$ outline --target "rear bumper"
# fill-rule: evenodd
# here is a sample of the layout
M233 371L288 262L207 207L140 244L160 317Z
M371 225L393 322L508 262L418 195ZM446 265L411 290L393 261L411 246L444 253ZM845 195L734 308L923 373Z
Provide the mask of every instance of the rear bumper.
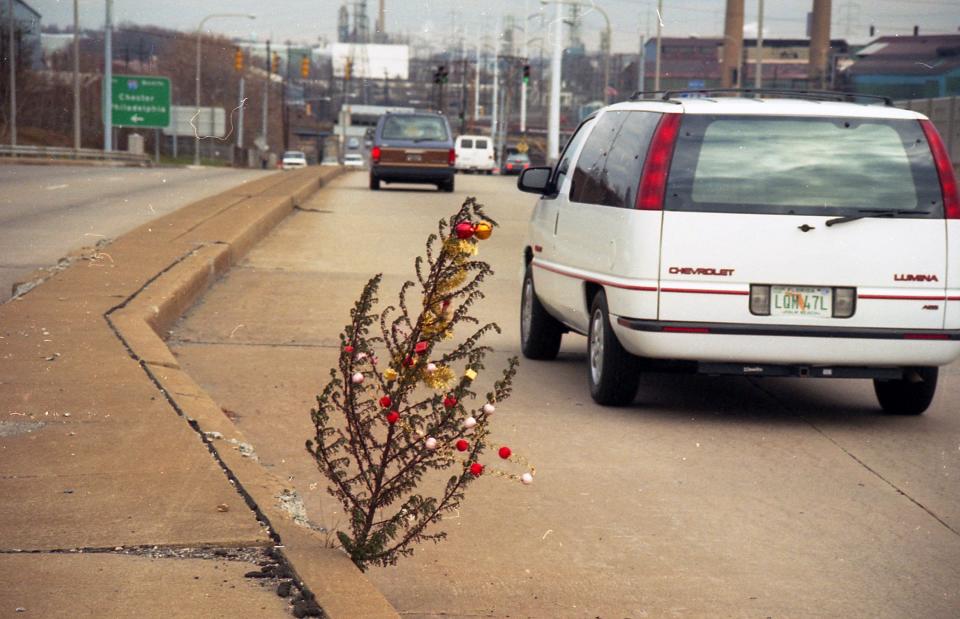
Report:
M913 330L784 326L712 323L672 322L612 317L614 331L626 349L639 356L654 358L712 362L851 365L877 367L912 366L943 366L960 358L960 330Z
M381 181L388 182L433 183L451 180L455 174L455 169L449 166L441 167L392 166L374 165L371 169L371 173Z

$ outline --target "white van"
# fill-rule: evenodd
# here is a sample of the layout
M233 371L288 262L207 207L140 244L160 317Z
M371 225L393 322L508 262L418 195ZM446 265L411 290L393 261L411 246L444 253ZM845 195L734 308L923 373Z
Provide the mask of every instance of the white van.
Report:
M495 170L496 164L492 139L486 136L474 135L460 135L455 142L456 162L455 167L457 171L463 171L484 172L489 175Z
M527 358L554 358L565 331L588 335L588 377L593 399L602 404L629 404L634 398L641 368L666 366L709 374L873 379L880 406L889 413L922 414L935 393L939 367L960 358L960 201L951 163L933 124L920 113L851 100L850 94L797 94L798 98L749 98L716 96L630 101L605 108L583 122L568 143L556 168L527 168L518 181L518 188L541 195L532 215L521 310L521 346Z

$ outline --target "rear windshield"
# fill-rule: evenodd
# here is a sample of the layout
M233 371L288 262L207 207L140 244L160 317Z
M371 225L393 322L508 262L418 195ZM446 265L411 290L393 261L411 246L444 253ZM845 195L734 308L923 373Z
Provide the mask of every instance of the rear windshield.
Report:
M891 209L911 211L904 216L942 217L940 186L929 148L918 121L848 118L684 115L670 172L665 208L672 210L823 215L854 212L864 209Z
M476 142L476 148L479 149L486 149L488 146L488 141L484 139L478 139Z
M436 116L420 115L391 115L386 118L381 135L382 139L391 140L436 141L444 141L448 139L446 124L442 118Z
M463 148L468 149L473 148L473 140L471 139L462 139L461 142L461 148Z

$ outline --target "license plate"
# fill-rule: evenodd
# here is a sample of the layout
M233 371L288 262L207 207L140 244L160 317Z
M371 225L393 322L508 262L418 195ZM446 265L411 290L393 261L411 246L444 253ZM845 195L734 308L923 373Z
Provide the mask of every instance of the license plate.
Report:
M832 317L832 289L827 287L773 286L771 286L771 316L797 316Z
M419 154L408 154L405 159L409 162L418 162L422 160L422 156Z

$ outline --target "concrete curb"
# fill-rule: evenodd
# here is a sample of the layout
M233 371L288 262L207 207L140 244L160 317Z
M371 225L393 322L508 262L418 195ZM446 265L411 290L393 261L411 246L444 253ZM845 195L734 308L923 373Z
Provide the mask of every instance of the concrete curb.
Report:
M142 546L201 547L274 546L303 587L331 617L399 617L396 612L342 551L329 547L322 533L311 528L296 492L262 466L240 430L180 366L163 341L169 328L210 286L300 204L341 170L314 167L266 176L189 205L139 227L46 278L44 283L0 306L1 402L10 407L3 421L18 432L0 441L0 491L11 499L0 503L0 547L9 552L64 552ZM30 572L26 578L44 578L42 573ZM171 407L186 423L170 414Z
M183 371L163 340L169 328L224 274L274 227L329 180L340 173L339 169L313 175L294 185L283 183L224 209L182 234L181 239L199 243L196 249L183 256L122 305L107 313L108 320L133 355L171 404L201 436L256 513L268 523L282 553L297 576L331 618L400 617L343 552L330 547L323 535L312 529L303 512L302 503L296 491L262 467L244 435L212 399Z

